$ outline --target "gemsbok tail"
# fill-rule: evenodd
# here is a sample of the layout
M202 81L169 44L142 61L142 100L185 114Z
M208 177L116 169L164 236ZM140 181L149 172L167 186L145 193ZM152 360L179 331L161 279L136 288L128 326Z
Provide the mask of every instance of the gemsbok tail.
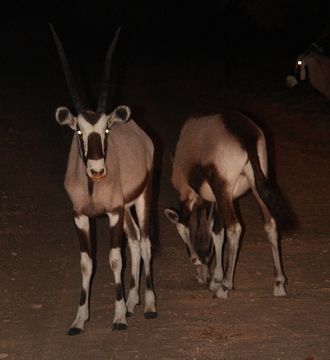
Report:
M266 177L261 168L260 162L257 150L256 144L251 145L246 148L251 164L254 173L255 185L256 189L260 197L266 205L271 214L274 218L277 224L278 231L282 232L292 230L297 224L297 219L288 202L277 187Z

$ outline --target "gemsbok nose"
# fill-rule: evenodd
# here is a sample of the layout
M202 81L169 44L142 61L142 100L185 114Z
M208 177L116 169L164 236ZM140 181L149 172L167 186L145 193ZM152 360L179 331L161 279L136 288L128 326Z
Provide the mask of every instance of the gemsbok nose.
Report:
M91 169L91 174L92 172L93 177L99 177L104 176L102 175L106 172L104 171L106 170L102 169L99 171L98 171Z
M88 160L87 163L87 175L94 181L98 181L103 180L107 173L107 171L104 159L100 159L98 160Z

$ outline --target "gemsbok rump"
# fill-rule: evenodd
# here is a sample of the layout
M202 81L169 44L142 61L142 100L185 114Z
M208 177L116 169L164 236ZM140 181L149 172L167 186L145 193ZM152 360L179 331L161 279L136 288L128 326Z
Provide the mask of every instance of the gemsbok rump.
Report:
M291 212L287 206L285 201L267 178L267 153L264 135L260 128L244 115L238 112L233 112L222 115L218 114L201 117L195 117L188 119L182 128L175 152L171 181L179 195L180 209L176 210L172 208L165 209L165 214L169 220L175 224L179 234L186 245L194 271L195 276L200 284L206 284L210 278L210 262L215 251L215 266L209 287L218 298L226 298L229 290L233 289L234 274L242 229L233 202L251 188L258 202L265 221L264 229L271 244L275 271L275 278L273 292L275 296L286 296L286 278L283 270L279 246L278 235L281 226L291 219ZM224 241L225 235L229 246L227 269L224 271L222 262Z
M110 232L110 247L109 262L114 275L116 292L115 311L112 330L122 330L127 328L126 315L134 312L135 307L139 302L140 261L142 256L144 264L146 283L144 315L148 319L156 317L155 297L150 269L151 253L151 243L149 237L149 226L154 147L150 138L131 118L130 109L126 106L119 106L109 114L107 110L108 85L112 55L121 29L118 29L108 51L105 61L101 91L96 112L86 109L80 98L60 40L51 25L52 33L57 47L69 90L73 99L77 116L73 115L67 107L58 107L56 111L56 120L61 125L67 125L74 131L72 143L69 155L64 184L73 205L73 216L79 239L80 247L82 283L80 302L76 316L68 332L69 335L76 335L82 332L89 317L90 282L93 268L92 249L89 219L104 214L109 218ZM130 250L132 267L130 289L126 304L121 278L122 266L121 246L123 231L127 237ZM138 222L133 219L131 209L134 205Z

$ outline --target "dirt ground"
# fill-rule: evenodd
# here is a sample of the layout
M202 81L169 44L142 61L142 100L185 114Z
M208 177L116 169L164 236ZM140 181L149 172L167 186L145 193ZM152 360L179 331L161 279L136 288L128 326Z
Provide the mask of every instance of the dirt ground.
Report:
M17 360L89 359L98 360L154 359L275 360L330 360L330 168L329 123L330 105L307 86L291 95L282 81L287 74L281 73L272 95L261 88L250 88L247 83L234 91L234 83L223 89L220 77L214 76L211 69L207 73L199 67L183 71L168 64L165 69L154 64L132 66L128 72L123 92L125 103L135 106L135 117L149 129L159 150L159 189L154 190L159 202L154 214L155 236L159 243L154 259L154 278L159 317L153 320L145 320L143 316L143 285L141 290L142 302L133 317L128 318L128 330L114 333L111 329L115 295L113 277L108 264L108 234L105 219L98 220L97 268L92 291L91 316L84 333L71 338L65 334L74 317L80 294L79 248L71 217L71 206L62 185L71 133L69 129L57 126L53 114L56 106L68 103L67 91L59 68L53 76L48 73L5 80L1 86L1 114L2 130L0 134L1 165L0 190L0 266L1 296L0 319L0 359ZM172 153L185 116L200 110L212 110L218 106L238 108L252 114L266 129L274 173L278 183L291 202L300 222L298 229L283 237L282 246L284 267L288 280L288 297L276 298L272 296L273 268L270 247L266 240L257 204L250 193L240 200L240 211L245 227L235 279L235 289L226 300L215 299L207 288L199 287L193 277L185 249L174 228L161 213L164 206L177 206L177 199L169 181ZM262 74L258 81L265 81ZM284 99L291 96L291 103Z

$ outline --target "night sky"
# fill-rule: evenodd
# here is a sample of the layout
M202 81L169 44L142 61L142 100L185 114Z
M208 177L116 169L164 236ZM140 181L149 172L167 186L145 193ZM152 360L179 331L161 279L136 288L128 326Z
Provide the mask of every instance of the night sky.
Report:
M133 56L168 56L182 53L191 54L203 52L208 56L220 56L227 52L241 54L249 49L255 51L278 51L299 52L311 42L316 40L322 32L330 30L330 2L326 0L307 1L289 0L243 0L235 1L231 0L194 2L182 1L135 1L129 0L113 1L109 0L91 1L45 1L40 4L26 0L11 2L10 8L1 13L1 40L2 46L1 57L2 67L16 64L25 67L32 65L41 66L55 55L51 51L51 38L47 23L53 23L63 42L68 53L83 54L96 56L104 54L116 28L123 24L121 46ZM330 44L329 35L324 41Z

